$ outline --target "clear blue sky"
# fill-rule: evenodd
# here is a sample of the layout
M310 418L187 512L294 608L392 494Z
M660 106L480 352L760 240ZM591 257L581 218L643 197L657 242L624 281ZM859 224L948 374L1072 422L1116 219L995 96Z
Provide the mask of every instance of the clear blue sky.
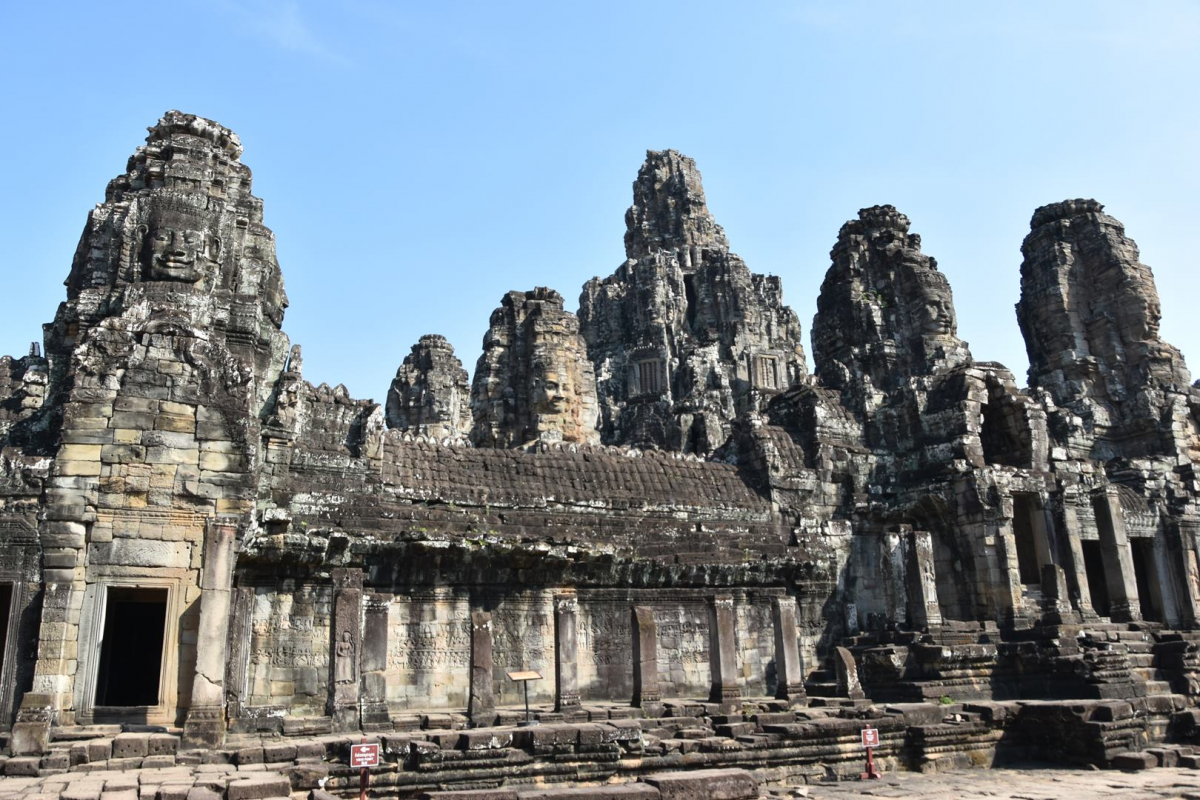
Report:
M291 304L284 329L304 347L306 378L345 384L355 396L382 400L397 366L420 334L442 332L472 371L490 313L507 290L551 285L574 307L584 280L609 274L623 261L623 216L645 149L676 148L698 160L715 217L753 270L783 276L786 299L801 317L806 349L816 297L839 226L864 206L890 202L908 215L953 287L961 332L978 359L1006 362L1023 384L1026 360L1013 309L1019 293L1020 244L1035 206L1066 198L1096 197L1127 226L1155 273L1163 303L1163 335L1200 366L1197 198L1200 194L1200 2L811 3L639 2L284 2L277 0L169 2L8 3L0 27L5 190L0 195L0 249L5 299L0 317L0 351L21 355L53 315L86 214L161 113L171 107L216 119L240 134L278 249Z

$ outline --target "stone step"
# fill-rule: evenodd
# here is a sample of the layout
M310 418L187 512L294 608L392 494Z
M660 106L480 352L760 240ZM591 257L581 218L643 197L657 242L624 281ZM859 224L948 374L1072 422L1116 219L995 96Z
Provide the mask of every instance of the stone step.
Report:
M838 685L836 682L810 682L805 683L805 688L809 697L829 697L831 698L839 696Z
M111 724L107 725L99 725L52 727L50 731L50 741L78 741L103 738L111 738L123 732L123 727L119 724Z

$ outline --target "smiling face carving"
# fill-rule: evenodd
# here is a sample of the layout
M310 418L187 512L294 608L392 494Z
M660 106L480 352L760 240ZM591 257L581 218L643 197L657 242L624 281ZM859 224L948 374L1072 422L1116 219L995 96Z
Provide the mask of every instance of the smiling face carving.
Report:
M175 211L161 213L153 217L149 225L142 226L143 243L141 258L145 280L170 281L196 283L206 274L210 274L220 254L221 239L206 230L204 221L198 217Z

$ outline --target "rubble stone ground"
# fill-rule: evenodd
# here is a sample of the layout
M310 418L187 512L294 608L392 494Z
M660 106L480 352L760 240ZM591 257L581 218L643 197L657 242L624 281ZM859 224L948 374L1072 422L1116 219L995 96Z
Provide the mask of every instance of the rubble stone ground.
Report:
M852 781L816 784L791 790L767 789L769 795L792 797L825 798L864 797L895 798L921 798L925 800L971 800L986 798L990 800L1058 800L1062 798L1096 798L1119 797L1123 800L1135 800L1155 798L1200 798L1200 780L1194 770L1167 768L1135 772L1067 769L1039 763L989 770L965 770L934 774L904 772L888 773L880 780L867 783Z

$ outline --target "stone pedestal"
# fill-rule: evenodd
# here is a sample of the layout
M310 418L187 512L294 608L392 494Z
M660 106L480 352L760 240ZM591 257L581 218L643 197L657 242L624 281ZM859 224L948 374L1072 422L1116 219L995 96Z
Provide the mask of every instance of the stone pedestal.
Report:
M471 665L468 710L468 716L472 724L478 727L490 726L494 724L496 719L495 704L495 694L493 684L493 631L491 614L483 611L472 611L471 616Z
M562 713L574 711L580 707L580 698L578 684L577 614L579 609L575 595L560 595L555 598L555 711Z
M908 588L908 604L907 613L910 626L918 631L941 626L942 618L937 594L936 573L931 534L927 531L911 531L907 551L907 566L906 573Z
M38 756L45 754L48 750L50 727L55 705L53 694L28 692L24 695L13 726L9 743L10 754L15 757Z
M647 606L634 606L631 613L632 645L634 673L632 706L642 708L645 716L658 716L662 709L662 698L659 684L657 644L657 628L652 609Z
M837 681L838 695L854 700L865 699L865 695L859 678L857 665L853 655L846 647L837 647L835 650L834 659Z
M361 677L362 646L360 626L363 576L360 569L336 568L333 572L334 601L331 651L330 709L335 731L358 730L360 726L359 713L359 692Z
M362 655L362 676L360 709L361 725L364 731L393 730L386 701L386 679L388 644L388 614L391 602L386 596L369 595L364 604L364 615Z
M772 608L775 660L777 679L776 698L785 699L793 705L806 699L803 665L798 645L795 601L791 596L774 599Z
M710 702L718 703L724 708L731 709L736 706L741 697L741 690L737 679L734 602L731 595L719 595L709 599L709 623L711 685Z
M210 520L205 531L205 558L201 575L200 615L198 624L195 668L190 705L183 730L182 744L185 749L214 748L224 743L227 722L225 717L228 634L237 527L233 520Z

